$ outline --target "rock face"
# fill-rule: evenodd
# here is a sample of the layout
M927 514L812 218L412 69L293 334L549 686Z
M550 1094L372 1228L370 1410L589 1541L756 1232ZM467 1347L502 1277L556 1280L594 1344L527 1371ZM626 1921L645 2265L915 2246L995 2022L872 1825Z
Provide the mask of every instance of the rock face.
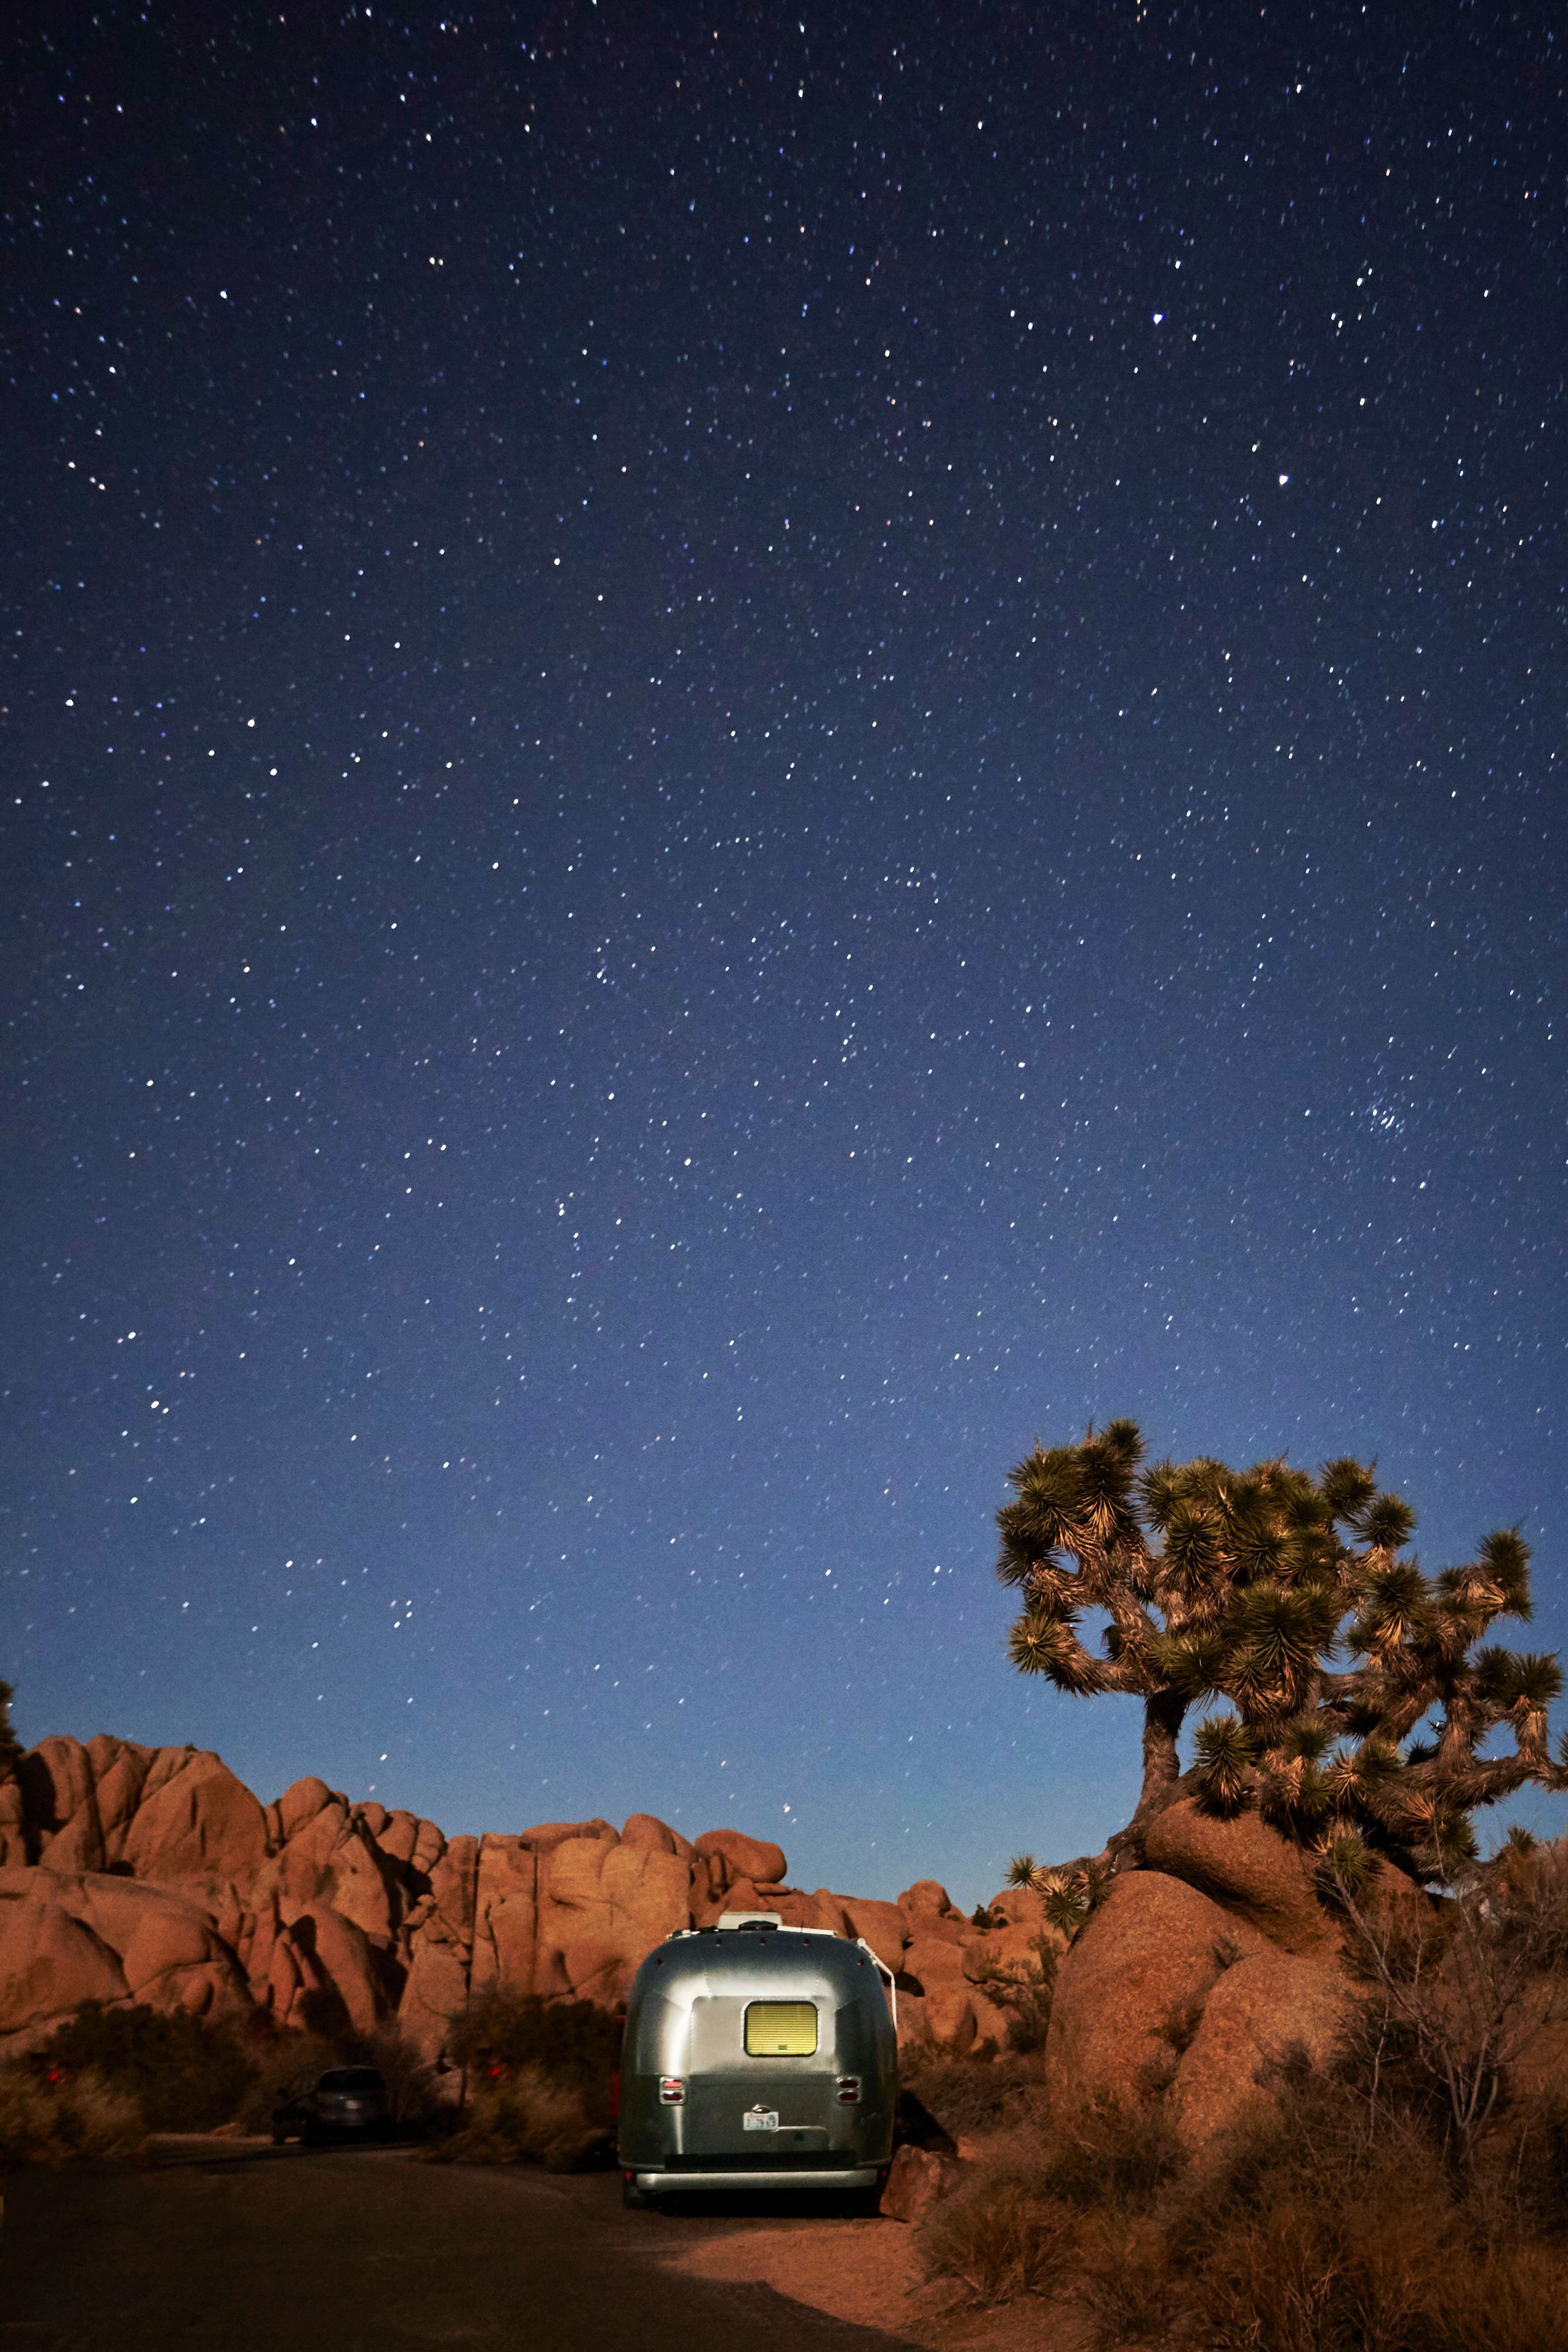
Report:
M359 1804L308 1776L264 1806L214 1753L185 1748L153 1748L106 1737L43 1740L0 1785L0 2048L26 2046L89 1998L237 2016L258 2009L286 2026L337 2017L366 2029L394 2019L423 2054L437 2059L475 2000L492 1989L619 2005L643 1956L674 1929L709 1924L726 1908L767 1908L789 1923L862 1937L899 1981L900 2033L965 2051L1003 2044L1008 2019L984 1990L991 1965L1018 1957L1040 1927L1028 1895L994 1934L970 1927L936 1881L921 1881L894 1903L786 1885L786 1856L777 1843L723 1827L689 1841L653 1816L544 1823L513 1833L447 1838L434 1822L373 1803Z
M651 1815L542 1823L516 1832L448 1838L429 1820L350 1799L308 1777L263 1806L214 1754L188 1748L153 1748L106 1737L46 1739L0 1782L0 2049L26 2047L88 1999L239 2017L259 2011L284 2025L349 2021L364 2030L394 2020L423 2055L439 2061L474 2001L493 1989L618 2006L642 1958L674 1929L711 1924L725 1909L768 1909L789 1923L863 1938L896 1979L900 2039L977 2055L1006 2046L1006 1978L1035 1968L1042 1937L1060 1955L1046 2055L1048 2084L1060 2099L1165 2097L1188 2146L1199 2153L1263 2108L1270 2069L1296 2050L1319 2063L1331 2048L1349 1996L1333 1923L1317 1900L1300 1853L1253 1815L1220 1822L1178 1800L1146 1832L1142 1867L1123 1872L1069 1950L1030 1888L1007 1890L974 1927L936 1880L918 1880L894 1903L785 1885L786 1855L774 1843L721 1827L690 1841ZM894 2201L932 2194L934 2150L904 2150Z
M1108 2097L1129 2103L1164 2089L1171 2079L1176 2049L1190 2033L1235 1941L1254 1951L1269 1948L1256 1930L1234 1920L1209 1898L1174 1877L1152 1871L1134 1871L1114 1880L1103 1905L1081 1932L1060 1970L1047 2045L1047 2074L1053 2099Z
M962 2168L955 2158L906 2144L896 2149L881 2198L879 2210L883 2217L918 2226L938 2202L957 2184Z
M1251 1811L1223 1820L1206 1813L1188 1797L1172 1804L1155 1817L1144 1834L1144 1860L1150 1870L1170 1874L1215 1900L1285 1950L1332 1961L1337 1956L1338 1941L1332 1921L1315 1895L1303 1853Z
M1060 1966L1046 2051L1047 2082L1053 2098L1068 2104L1105 2096L1128 2104L1164 2096L1185 2144L1197 2155L1267 2112L1270 2072L1295 2053L1320 2065L1330 2053L1352 1997L1332 1918L1313 1895L1301 1854L1254 1816L1216 1822L1184 1799L1156 1819L1145 1842L1146 1866L1120 1874Z
M1243 1958L1223 1972L1210 1992L1193 2039L1179 2060L1173 2087L1178 2127L1188 2147L1197 2152L1261 2117L1270 2105L1268 2071L1294 2052L1317 2066L1328 2059L1343 2021L1350 1993L1342 1973L1322 1963L1272 1948Z

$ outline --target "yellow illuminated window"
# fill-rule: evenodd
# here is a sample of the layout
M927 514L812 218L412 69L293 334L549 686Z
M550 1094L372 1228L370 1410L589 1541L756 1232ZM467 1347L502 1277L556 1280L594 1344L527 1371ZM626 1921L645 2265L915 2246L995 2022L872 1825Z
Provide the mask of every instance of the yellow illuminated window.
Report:
M810 2002L754 2002L747 2007L745 2017L745 2049L751 2055L810 2055L818 2048L818 2020L816 2007Z

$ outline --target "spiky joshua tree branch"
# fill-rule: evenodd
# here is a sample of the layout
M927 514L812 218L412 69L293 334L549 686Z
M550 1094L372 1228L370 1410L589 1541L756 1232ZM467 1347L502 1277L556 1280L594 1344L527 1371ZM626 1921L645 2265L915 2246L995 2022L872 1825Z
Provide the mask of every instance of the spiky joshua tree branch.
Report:
M1134 1848L1152 1817L1184 1792L1221 1814L1250 1806L1318 1855L1336 1885L1363 1883L1379 1853L1425 1880L1446 1881L1476 1853L1469 1814L1526 1784L1568 1787L1568 1740L1553 1761L1546 1717L1563 1679L1554 1655L1516 1653L1484 1641L1497 1618L1530 1616L1529 1549L1514 1528L1488 1535L1472 1562L1428 1577L1405 1551L1416 1517L1398 1495L1378 1491L1372 1466L1340 1458L1312 1475L1275 1460L1239 1472L1212 1458L1146 1467L1137 1424L1118 1419L1077 1444L1036 1451L1009 1474L1013 1496L999 1512L998 1576L1022 1597L1008 1646L1014 1664L1077 1696L1120 1692L1144 1700L1144 1779L1137 1810L1112 1849ZM1177 1739L1190 1708L1208 1696L1230 1703L1197 1727L1193 1769L1182 1774ZM1080 1636L1087 1611L1106 1619L1097 1649ZM1512 1751L1482 1754L1500 1728Z

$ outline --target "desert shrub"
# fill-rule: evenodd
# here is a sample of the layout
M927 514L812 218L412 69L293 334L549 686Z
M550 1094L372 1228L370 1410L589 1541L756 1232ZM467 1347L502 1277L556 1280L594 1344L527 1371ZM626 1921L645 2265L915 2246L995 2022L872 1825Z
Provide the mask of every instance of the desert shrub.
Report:
M900 2079L953 2138L979 2136L1018 2122L1039 2094L1040 2077L1038 2064L1016 2057L1001 2059L955 2057L927 2044L912 2047L900 2053Z
M981 2302L1049 2294L1087 2352L1178 2343L1213 2352L1568 2352L1568 2112L1554 2058L1568 2002L1568 1949L1561 1864L1509 1858L1518 1885L1492 1884L1388 1920L1346 1906L1347 1941L1359 1937L1362 1987L1337 2053L1320 2070L1299 2053L1264 2070L1273 2112L1244 2140L1186 2161L1164 2100L1047 2106L1036 2070L1019 2059L986 2066L918 2052L904 2071L933 2112L956 2132L1006 2128L1005 2151L971 2176L925 2226L920 2252L930 2274L956 2280ZM1190 2040L1191 2013L1168 2018L1163 2035L1174 2057Z
M622 2021L588 2000L548 2001L496 1989L475 2000L453 2040L452 2052L474 2087L456 2132L432 2154L441 2160L497 2164L541 2162L554 2169L571 2169L591 2162L608 2145L609 2087L621 2055Z
M1179 2178L1186 2161L1170 2116L1159 2102L1129 2105L1102 2096L1079 2106L1055 2110L1038 2128L1034 2161L1043 2189L1066 2204L1084 2210L1103 2206L1124 2214L1145 2212Z
M1367 2133L1365 2105L1343 2084L1315 2086L1239 2158L1228 2183L1189 2207L1184 2255L1190 2309L1214 2352L1542 2352L1568 2337L1561 2315L1568 2290L1568 2263L1489 2207L1472 2178L1456 2172L1423 2116L1381 2117L1378 2131Z
M1429 2352L1545 2352L1564 2341L1564 2308L1568 2299L1568 2274L1558 2253L1527 2240L1500 2248L1489 2258L1469 2258L1447 2268L1432 2305Z
M1366 2200L1364 2181L1347 2195L1275 2193L1240 2223L1220 2232L1192 2293L1207 2343L1218 2352L1543 2352L1564 2344L1568 2276L1560 2252L1516 2236L1484 2253L1467 2234L1467 2217L1442 2195L1393 2178L1384 2194Z
M1380 2109L1416 2119L1458 2172L1484 2171L1490 2140L1518 2141L1521 2119L1513 2101L1542 2063L1568 2020L1568 1851L1511 1843L1490 1864L1479 1866L1452 1899L1419 1906L1360 1905L1340 1890L1349 1959L1365 1988L1346 2035L1340 2073L1363 2087L1376 2122Z
M1039 2294L1061 2281L1072 2245L1072 2217L1040 2191L1037 2179L1026 2168L998 2163L977 2168L974 2178L938 2205L919 2230L917 2252L927 2278L952 2279L981 2304L995 2305L1022 2294Z
M1480 2183L1493 2200L1511 2209L1518 2221L1533 2232L1550 2237L1568 2237L1568 2096L1557 2089L1511 2104Z
M110 2091L134 2102L147 2131L203 2130L230 2120L243 2102L252 2076L252 2063L239 2035L229 2027L182 2012L164 2012L141 2004L110 2007L89 2000L51 2035L39 2054L46 2063L72 2075L90 2071Z
M984 2165L931 2216L921 2232L921 2258L929 2276L953 2278L983 2304L1069 2287L1086 2310L1092 2341L1109 2345L1153 2340L1168 2331L1176 2294L1161 2227L1149 2211L1180 2178L1183 2161L1171 2127L1160 2108L1127 2108L1103 2100L1055 2117L1044 2111L1037 2077L1030 2076L1024 2096L1012 2104L1013 2136L1007 2153Z
M520 2068L531 2068L549 2080L584 2086L607 2084L620 2059L622 2021L586 2000L547 2001L536 1996L512 1994L497 1989L476 1999L452 2040L452 2056L476 2075L497 2077Z
M1316 2073L1301 2060L1274 2070L1274 2115L1230 2149L1188 2163L1161 2101L1125 2105L1103 2100L1051 2112L1037 2086L1011 2112L1007 2152L978 2167L925 2224L918 2245L928 2275L954 2280L982 2304L1041 2294L1071 2309L1086 2352L1178 2342L1226 2352L1568 2352L1568 2245L1558 2236L1564 2197L1558 2177L1568 2126L1552 2105L1511 2109L1480 2144L1486 2163L1462 2161L1444 2107L1429 2096L1425 2064L1404 2083L1396 2048L1388 2079L1379 2081L1354 2034L1334 2067ZM920 2095L947 2116L967 2090L965 2062L925 2059ZM969 2064L968 2076L991 2083L1004 2069Z
M1196 2284L1196 2299L1217 2352L1256 2347L1272 2352L1427 2352L1433 2263L1454 2258L1453 2215L1446 2201L1412 2191L1393 2212L1382 2196L1364 2202L1369 2184L1359 2180L1348 2197L1343 2184L1325 2194L1326 2184L1289 2183L1277 2179L1267 2194L1218 2230Z
M535 2065L523 2065L476 2092L469 2105L464 2127L429 2151L434 2160L476 2164L505 2165L538 2162L556 2171L576 2169L592 2161L604 2139L603 2125L582 2089Z
M1208 2261L1195 2283L1195 2299L1209 2342L1220 2352L1256 2347L1259 2352L1329 2352L1342 2341L1341 2315L1333 2307L1344 2300L1324 2217L1317 2202L1280 2196L1218 2232Z
M306 2032L284 2031L253 2047L249 2078L236 2112L236 2119L246 2131L262 2134L269 2128L274 2110L289 2095L312 2084L321 2073L345 2061L341 2044Z
M1107 2211L1082 2217L1076 2235L1072 2294L1082 2312L1088 2352L1118 2352L1123 2346L1165 2343L1171 2335L1180 2309L1182 2280L1173 2263L1166 2231L1155 2218Z
M73 2076L49 2074L24 2063L0 2064L0 2168L37 2164L57 2166L77 2158L131 2155L141 2144L144 2129L137 2102L89 2070Z

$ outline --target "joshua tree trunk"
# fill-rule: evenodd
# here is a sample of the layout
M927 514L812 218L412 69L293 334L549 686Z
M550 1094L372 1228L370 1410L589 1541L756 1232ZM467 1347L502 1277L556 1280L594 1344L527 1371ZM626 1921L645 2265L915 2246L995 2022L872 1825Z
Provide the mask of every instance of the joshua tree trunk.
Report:
M1178 1796L1181 1770L1177 1742L1187 1703L1180 1694L1167 1689L1146 1696L1145 1704L1145 1722L1142 1743L1143 1780L1138 1803L1128 1825L1110 1840L1106 1853L1117 1859L1129 1845L1136 1853L1141 1846L1143 1833L1152 1820Z

